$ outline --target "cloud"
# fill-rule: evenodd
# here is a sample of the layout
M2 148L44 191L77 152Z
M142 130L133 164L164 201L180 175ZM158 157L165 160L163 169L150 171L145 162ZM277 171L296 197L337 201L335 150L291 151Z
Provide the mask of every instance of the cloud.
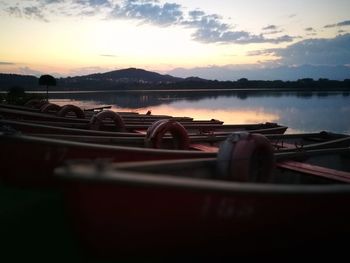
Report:
M335 24L329 24L324 26L324 28L330 28L337 27L346 26L350 26L350 20L345 20L347 21L343 21Z
M244 44L255 43L274 43L289 42L294 40L294 37L286 35L284 36L273 38L267 38L262 35L264 34L257 35L246 31L236 30L231 30L232 26L224 22L222 17L216 14L208 14L201 10L190 10L186 13L181 10L185 9L181 5L172 3L166 3L162 4L157 1L145 0L130 0L122 2L120 5L116 5L110 15L111 18L118 19L122 18L127 19L139 20L143 23L165 26L177 25L178 26L183 26L195 30L192 34L193 40L204 43Z
M106 0L76 0L77 5L78 4L90 6L94 7L103 6L109 6L111 5L110 1Z
M26 66L24 67L22 67L18 68L18 72L21 74L28 75L32 75L39 76L44 74L43 72L32 69Z
M110 68L95 66L91 66L89 67L85 67L77 68L70 70L69 74L67 75L76 76L80 76L84 75L93 74L97 72L105 72L113 70Z
M262 28L263 32L262 34L265 35L269 35L281 33L285 30L279 28L278 26L274 25L269 25L267 26Z
M237 80L244 77L250 80L281 80L285 81L292 80L296 80L304 78L314 78L312 79L327 78L333 80L343 80L349 78L350 72L350 67L346 66L314 66L310 65L292 66L283 66L267 67L262 65L258 66L246 65L228 65L224 66L212 66L192 68L187 69L181 68L176 68L166 73L178 77L184 77L195 76L213 80L215 79L224 81L227 80Z
M304 29L306 31L306 35L309 36L316 36L317 35L316 31L317 32L313 27L308 27Z
M27 1L14 1L13 6L5 8L4 9L8 14L14 16L29 19L35 19L40 20L44 22L49 22L48 18L51 14L55 14L63 16L93 16L104 12L101 12L101 9L106 8L112 8L111 0L29 0Z
M267 26L262 28L262 30L277 30L278 27L275 25L269 25Z
M142 23L150 24L163 27L175 26L184 27L193 30L192 35L192 39L199 42L206 43L235 44L266 43L272 43L276 44L284 42L291 42L297 37L286 35L275 37L265 37L264 35L281 33L284 30L278 30L276 25L269 25L262 29L266 31L260 34L256 34L246 31L233 29L233 26L225 22L224 18L217 14L209 14L199 9L184 11L187 9L181 5L176 3L162 2L155 0L126 0L122 1L102 0L37 0L38 6L25 6L25 2L16 2L18 6L8 8L9 13L18 17L33 18L48 22L45 14L60 12L61 15L72 15L76 10L78 15L85 16L104 15L110 19L127 19L136 20ZM60 4L60 6L50 7L54 4Z
M163 26L167 26L178 23L182 18L183 13L180 5L174 3L170 3L160 4L157 2L151 1L133 0L124 1L122 6L116 5L110 14L110 16L113 18L135 19L140 20L144 23L154 24Z
M41 0L42 3L47 4L51 4L62 3L66 0Z
M196 29L192 35L193 39L200 42L207 43L241 44L260 43L273 43L277 44L283 42L289 42L293 41L295 37L287 35L282 36L273 38L267 38L262 34L257 35L246 31L240 30L232 30L230 25L226 23L222 22L222 18L216 14L207 15L204 11L194 10L196 11L190 11L187 19L182 22L182 24L188 27Z
M248 53L250 55L271 55L279 58L276 62L286 65L300 65L304 64L323 65L343 65L350 64L350 34L339 35L335 38L327 39L323 38L315 39L308 39L292 44L285 48L270 49L257 51Z
M15 65L15 63L10 62L0 61L0 65Z
M303 29L308 32L312 32L317 31L315 29L311 27L306 27L308 28Z
M17 6L13 6L5 9L6 12L10 15L17 17L23 17L29 19L35 19L40 20L44 22L49 22L48 20L43 13L42 9L41 9L37 6L29 6L21 8Z
M22 12L20 8L16 6L12 7L9 7L4 10L9 14L9 15L17 17L22 17Z
M99 56L108 57L119 57L117 55L111 54L102 54Z
M47 19L39 8L35 6L30 6L32 7L25 7L22 12L27 17L37 19L46 22L48 22L48 19Z

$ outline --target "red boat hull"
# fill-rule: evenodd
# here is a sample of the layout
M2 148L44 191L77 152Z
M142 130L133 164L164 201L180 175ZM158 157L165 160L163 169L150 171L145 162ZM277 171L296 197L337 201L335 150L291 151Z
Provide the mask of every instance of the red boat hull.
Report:
M17 185L47 186L55 183L55 179L52 176L54 169L68 160L94 160L118 162L125 162L145 160L160 160L190 158L206 158L216 156L216 153L207 153L196 151L162 150L132 147L106 146L101 145L80 143L58 140L39 138L21 135L15 135L11 136L0 136L1 149L0 153L1 167L2 171L0 177L1 181Z
M134 255L158 255L163 253L170 255L181 253L232 255L244 255L248 253L276 253L280 250L292 251L295 247L317 245L330 246L341 237L350 233L350 212L348 208L350 194L339 193L337 194L298 192L255 191L253 186L251 191L237 191L227 192L212 190L175 189L171 187L161 187L137 186L99 182L79 182L74 180L65 186L67 204L72 218L74 228L84 246L88 252L100 257L116 257Z

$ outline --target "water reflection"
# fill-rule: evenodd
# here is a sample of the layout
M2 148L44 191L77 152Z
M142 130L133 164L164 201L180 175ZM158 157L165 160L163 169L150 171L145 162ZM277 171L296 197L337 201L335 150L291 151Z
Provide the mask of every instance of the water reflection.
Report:
M113 110L120 111L136 111L142 113L151 110L153 114L166 114L176 116L191 116L197 119L209 119L213 118L222 120L226 123L243 123L276 122L290 127L287 132L309 132L325 130L335 132L350 133L350 122L347 120L350 113L350 99L349 92L338 93L316 92L263 92L251 91L239 92L235 91L225 92L193 92L187 91L185 92L123 92L56 94L50 95L54 102L61 104L74 103L86 108L102 105L113 105Z

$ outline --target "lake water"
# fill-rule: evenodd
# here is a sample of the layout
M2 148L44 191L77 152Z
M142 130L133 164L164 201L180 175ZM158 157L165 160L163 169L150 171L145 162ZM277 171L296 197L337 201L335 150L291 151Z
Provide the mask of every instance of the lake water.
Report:
M236 91L192 91L188 90L179 92L165 91L142 92L138 91L118 92L84 92L68 93L62 92L49 94L51 102L62 105L70 103L86 108L94 107L102 105L111 105L114 111L133 111L145 114L149 109L154 114L163 114L175 116L190 116L196 119L219 119L229 124L275 122L288 126L288 133L330 131L350 134L350 92L312 92Z

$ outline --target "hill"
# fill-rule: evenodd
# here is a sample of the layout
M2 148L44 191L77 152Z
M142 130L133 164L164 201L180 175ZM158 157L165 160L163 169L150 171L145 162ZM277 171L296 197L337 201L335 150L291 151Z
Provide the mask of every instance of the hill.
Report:
M182 78L179 78L168 75L164 75L154 72L147 71L142 69L132 68L117 70L109 72L103 73L99 73L62 79L66 82L72 82L89 80L90 81L106 81L118 83L160 83L172 83L182 81Z
M6 74L0 73L0 90L7 90L11 87L16 86L24 87L27 89L37 89L38 87L38 78L34 76L26 75L10 74Z
M119 89L125 87L145 85L166 84L179 82L184 80L183 78L179 78L168 75L164 75L154 72L133 68L117 70L104 73L89 74L89 75L61 78L57 79L57 85L64 89L112 89L114 88ZM0 74L0 90L6 90L12 86L18 86L25 87L25 89L36 90L41 89L38 85L38 78L34 76L28 76L12 74Z
M69 91L88 90L94 91L99 90L159 90L163 89L167 90L190 89L196 90L197 89L257 89L266 90L270 89L281 90L350 90L350 80L339 81L326 79L315 80L311 78L303 78L296 81L287 81L277 80L273 81L249 80L246 78L242 78L235 81L225 81L209 80L196 77L180 78L169 75L164 75L154 72L133 68L118 70L103 73L99 73L80 76L61 78L57 79L57 87L50 89L54 90ZM0 74L0 90L7 91L10 87L17 86L23 87L26 90L46 90L46 88L38 85L38 78L34 76L28 76L12 74Z

